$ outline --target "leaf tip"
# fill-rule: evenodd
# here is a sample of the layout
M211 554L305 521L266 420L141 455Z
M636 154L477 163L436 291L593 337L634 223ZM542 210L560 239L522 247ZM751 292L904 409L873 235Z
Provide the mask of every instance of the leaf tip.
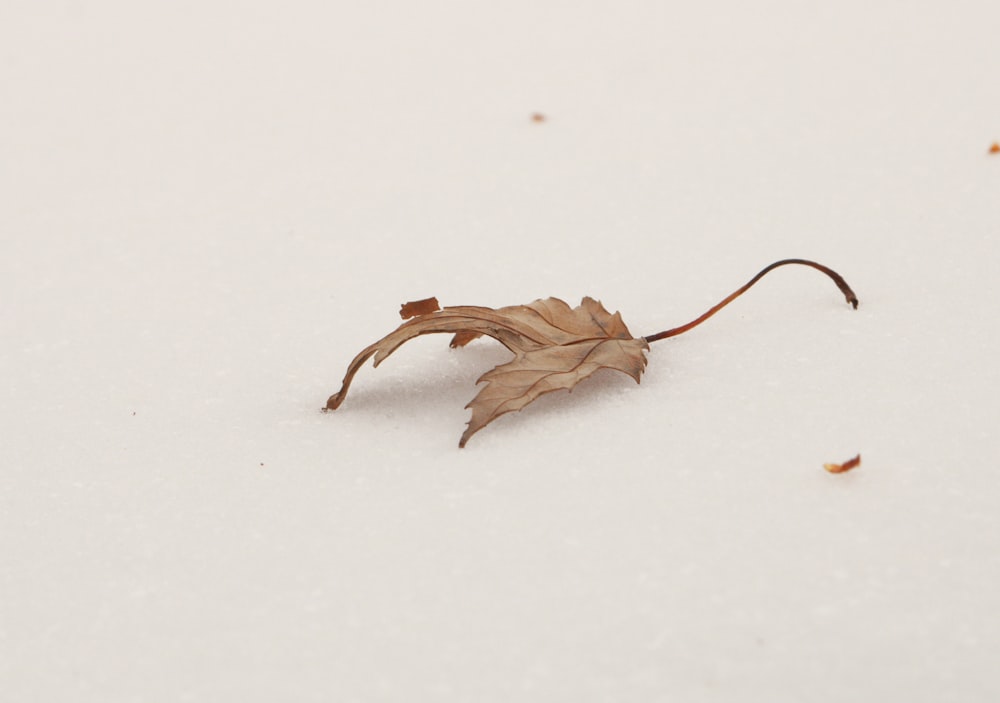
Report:
M472 430L471 426L467 426L465 430L460 438L458 445L460 449L465 447L468 441L476 430Z
M340 406L343 400L343 391L339 391L329 397L325 407L323 408L323 412L327 412L335 410Z

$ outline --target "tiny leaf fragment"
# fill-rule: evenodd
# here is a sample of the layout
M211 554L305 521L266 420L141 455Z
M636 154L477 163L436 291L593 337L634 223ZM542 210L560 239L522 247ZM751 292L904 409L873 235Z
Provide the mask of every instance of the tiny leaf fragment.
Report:
M425 299L403 303L400 309L400 317L404 320L437 311L441 309L436 297L431 297Z
M828 463L824 464L825 471L835 474L843 473L855 468L861 464L861 455L859 454L854 457L840 464L834 463Z

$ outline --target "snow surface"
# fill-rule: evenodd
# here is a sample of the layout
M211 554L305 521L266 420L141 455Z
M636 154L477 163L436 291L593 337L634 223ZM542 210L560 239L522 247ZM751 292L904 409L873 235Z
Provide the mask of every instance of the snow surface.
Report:
M0 21L0 366L5 386L0 418L0 688L8 701L1000 701L1000 410L998 406L1000 159L986 151L1000 136L1000 8L994 0L962 2L456 2L5 2ZM612 371L499 420L457 449L477 376L508 356L488 339L453 352L442 335L414 340L378 369L364 368L339 412L319 413L354 353L398 325L398 303L435 294L445 304L509 305L547 296L599 298L640 335L688 321L775 258L814 258L843 272L863 302L854 313L829 281L811 269L783 268L696 332L654 344L641 386ZM861 452L861 468L835 477L821 467Z

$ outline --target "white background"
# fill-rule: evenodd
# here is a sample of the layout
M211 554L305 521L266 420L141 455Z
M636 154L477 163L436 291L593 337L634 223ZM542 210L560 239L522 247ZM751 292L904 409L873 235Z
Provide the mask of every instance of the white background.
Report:
M4 2L0 14L0 687L8 701L724 701L986 701L1000 698L1000 444L998 424L1000 157L986 154L1000 134L1000 10L993 0L966 2L367 2ZM641 386L612 371L499 420L457 449L477 376L509 356L489 339L453 352L442 335L414 340L378 369L364 368L341 410L319 413L354 353L398 325L398 303L436 294L443 304L510 305L548 296L599 298L640 336L688 321L773 259L811 257L840 270L863 301L854 313L830 281L811 269L783 268L696 332L653 344ZM861 452L861 468L836 477L821 467Z

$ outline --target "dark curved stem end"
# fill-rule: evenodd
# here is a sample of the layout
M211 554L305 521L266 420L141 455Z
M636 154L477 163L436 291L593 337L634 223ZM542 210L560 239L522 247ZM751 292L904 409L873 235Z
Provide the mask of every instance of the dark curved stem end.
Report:
M644 338L647 343L679 335L699 325L711 317L745 292L759 280L773 269L786 265L795 264L808 266L818 270L830 277L845 296L847 302L857 309L859 301L856 295L841 275L829 268L819 263L803 259L784 259L773 263L764 268L749 281L699 317L685 324Z

